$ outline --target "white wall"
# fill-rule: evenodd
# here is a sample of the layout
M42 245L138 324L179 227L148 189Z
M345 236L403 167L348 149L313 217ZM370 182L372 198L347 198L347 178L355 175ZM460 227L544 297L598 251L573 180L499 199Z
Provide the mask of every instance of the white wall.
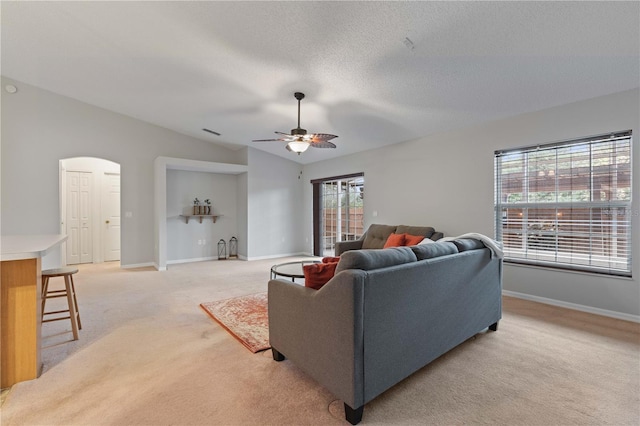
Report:
M637 89L517 116L479 126L425 137L417 140L328 161L307 165L304 169L304 215L303 232L310 238L312 234L311 179L358 172L365 172L365 226L374 223L420 225L431 226L451 237L467 232L477 232L494 236L493 207L493 154L495 150L564 140L616 131L632 129L634 142L633 165L635 176L640 175L640 150L637 146L640 129L640 93ZM640 198L640 186L634 177L633 200L633 279L609 278L600 275L563 272L506 265L504 273L504 286L505 290L616 313L640 316L640 217L638 205ZM305 243L305 250L311 251L311 243ZM374 219L373 211L379 212Z
M248 162L249 170L247 175L248 205L248 222L247 226L248 258L255 259L284 256L304 252L304 247L302 242L305 237L300 231L304 212L303 205L303 181L301 177L302 165L256 149L248 148Z
M217 247L218 240L223 239L227 244L227 255L229 252L228 241L233 236L238 236L237 222L238 214L237 210L238 176L225 174L176 170L167 170L167 257L168 263L172 263L217 258L218 254ZM212 214L219 215L215 224L211 218L203 218L202 224L197 217L190 218L188 224L182 215L193 215L193 200L197 197L203 204L205 199L211 199Z
M154 219L152 214L154 193L154 159L159 156L193 159L224 163L243 164L244 159L242 151L233 151L141 121L2 77L2 87L11 83L19 89L15 94L2 93L1 102L1 157L1 216L0 231L2 235L19 234L59 234L59 206L58 170L60 159L85 156L108 159L121 165L121 211L129 211L133 214L131 218L122 217L121 264L125 266L152 264L154 259Z

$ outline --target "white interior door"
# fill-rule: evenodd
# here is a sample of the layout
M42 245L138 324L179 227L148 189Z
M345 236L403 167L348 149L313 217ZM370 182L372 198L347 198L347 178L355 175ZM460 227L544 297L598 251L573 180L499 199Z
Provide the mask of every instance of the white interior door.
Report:
M104 184L103 205L102 209L103 215L103 238L104 246L103 250L104 256L104 261L115 261L120 260L120 190L120 174L105 173L104 178Z
M68 237L67 242L67 264L89 263L93 262L91 211L92 207L91 201L92 193L92 173L88 172L67 172L67 206L66 213L67 233Z

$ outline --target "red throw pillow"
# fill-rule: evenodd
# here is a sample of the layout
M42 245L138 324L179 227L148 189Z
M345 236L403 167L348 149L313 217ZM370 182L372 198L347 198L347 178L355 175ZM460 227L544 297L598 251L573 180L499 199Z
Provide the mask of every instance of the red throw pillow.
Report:
M335 257L325 257L322 259L322 263L335 263L339 262L340 258L339 256Z
M422 236L419 236L407 234L404 234L405 238L404 246L412 246L417 245L426 237Z
M334 276L337 262L331 263L317 263L303 266L303 270L305 278L305 286L318 290Z
M405 234L397 234L393 233L389 235L389 236L383 247L384 248L403 246L404 244L405 238Z

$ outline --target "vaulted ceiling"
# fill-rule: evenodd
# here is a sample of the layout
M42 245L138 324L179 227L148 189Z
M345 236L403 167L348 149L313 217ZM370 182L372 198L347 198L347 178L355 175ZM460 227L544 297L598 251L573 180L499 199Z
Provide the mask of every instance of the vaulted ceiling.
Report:
M236 150L248 145L305 164L527 112L640 87L640 2L181 2L1 2L1 75ZM311 149L299 156L285 150L284 142L251 143L252 139L274 138L274 131L288 132L297 125L296 90L307 94L301 105L301 126L309 131L336 134L337 149ZM220 137L202 131L203 127L219 133Z

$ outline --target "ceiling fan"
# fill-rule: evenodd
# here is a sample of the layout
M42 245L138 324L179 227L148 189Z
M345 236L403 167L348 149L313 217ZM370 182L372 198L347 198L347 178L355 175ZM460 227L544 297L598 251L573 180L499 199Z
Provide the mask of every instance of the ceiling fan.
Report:
M253 140L253 142L265 142L280 141L287 142L286 149L299 155L303 152L310 146L317 148L336 148L336 145L329 140L336 138L338 136L324 133L307 133L307 130L300 127L300 101L305 97L304 93L296 92L293 94L298 101L298 124L296 128L292 129L290 134L276 131L276 134L282 135L282 137L275 139L271 139Z

